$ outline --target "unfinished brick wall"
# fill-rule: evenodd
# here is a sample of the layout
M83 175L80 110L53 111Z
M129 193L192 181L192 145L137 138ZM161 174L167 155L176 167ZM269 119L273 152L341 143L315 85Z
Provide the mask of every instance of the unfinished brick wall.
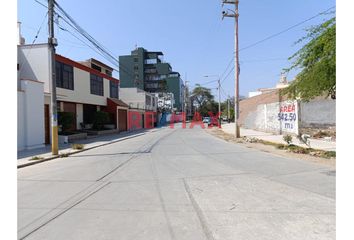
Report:
M255 111L257 110L257 106L263 104L268 104L277 102L287 100L287 97L283 96L280 98L279 94L279 90L273 90L273 91L249 98L243 100L239 102L240 108L240 117L239 115L240 124L243 124L245 119L250 113Z

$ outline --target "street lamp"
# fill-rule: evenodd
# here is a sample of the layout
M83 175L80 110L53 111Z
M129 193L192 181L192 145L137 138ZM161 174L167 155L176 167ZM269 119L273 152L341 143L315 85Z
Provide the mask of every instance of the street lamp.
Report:
M218 83L218 116L219 124L221 124L221 101L220 88L221 90L220 76L218 75L206 75L203 77L217 77L218 81L217 79Z

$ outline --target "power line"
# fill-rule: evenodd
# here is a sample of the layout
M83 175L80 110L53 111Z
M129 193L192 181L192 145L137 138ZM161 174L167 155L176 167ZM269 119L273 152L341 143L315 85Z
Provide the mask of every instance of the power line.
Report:
M65 21L67 24L81 35L83 36L93 44L99 51L93 48L88 44L84 41L76 36L75 35L75 34L68 30L63 27L57 22L56 23L59 28L60 29L71 34L71 35L77 39L82 42L92 50L94 51L103 57L108 61L115 66L119 67L119 61L109 53L107 49L103 50L102 48L104 48L101 44L80 27L73 19L70 15L65 12L63 8L56 2L55 3L55 8L65 16L62 16L56 12L57 16ZM37 0L34 1L37 2L37 3L46 8L47 8L47 6L41 2ZM119 70L115 68L112 69L118 72L119 72ZM66 17L67 19L64 18ZM111 60L113 59L114 61Z
M102 56L111 63L129 75L134 78L133 73L132 75L128 69L127 71L128 68L121 64L118 59L114 57L112 53L95 39L82 28L69 14L65 12L65 11L59 4L55 2L56 8L62 15L56 14L62 19L72 28L86 39L100 52L99 54ZM75 35L66 29L69 33L74 36ZM118 68L113 70L119 72ZM85 43L84 41L85 45L87 45L86 41ZM96 50L95 52L98 53L98 52ZM65 31L63 28L61 29Z
M90 48L90 49L94 51L98 54L105 58L106 58L103 54L88 44L83 40L78 37L70 31L64 28L58 23L57 24L58 28L66 32L67 32L80 41ZM112 69L114 70L118 72L120 71L115 68ZM110 60L106 59L109 61L113 64ZM114 64L115 66L115 63Z
M243 60L239 62L241 62L240 64L248 63L257 62L268 62L275 61L288 60L288 58L271 58L267 59L259 59Z
M231 69L224 79L223 79L221 83L223 83L230 75L234 69L234 67L232 68Z
M316 15L309 18L300 22L285 29L279 32L269 36L265 38L247 46L240 49L239 52L246 49L250 48L268 40L273 38L286 32L298 26L315 18L328 12L332 9L336 7L334 6L333 6L328 9L327 10L317 14Z
M37 40L42 28L48 14L48 11L47 11L38 29L34 38L26 55L26 59L28 58L32 48L34 45L36 41ZM19 75L20 75L23 69L23 65L19 66Z
M242 48L237 52L239 52L243 50L248 49L266 41L282 34L298 26L315 18L328 12L334 8L336 7L334 6L332 6L332 7L309 18L300 22L285 29L277 33L271 35L263 39L249 45ZM221 76L222 76L226 73L228 69L231 65L234 60L234 55L231 59L224 72ZM230 72L235 69L234 65L230 71ZM227 77L224 79L225 80Z
M221 90L223 95L227 98L228 98L228 95L222 87L220 87Z
M227 66L225 70L221 76L220 78L223 78L224 74L226 73L228 69L231 65L233 63L234 59L235 56L233 56Z

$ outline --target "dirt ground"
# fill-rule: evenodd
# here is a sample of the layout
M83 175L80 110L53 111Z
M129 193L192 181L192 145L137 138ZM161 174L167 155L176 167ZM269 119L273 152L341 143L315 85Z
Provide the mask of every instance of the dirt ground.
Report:
M238 144L241 144L249 148L253 148L279 156L295 158L320 164L335 168L336 166L336 160L335 158L331 158L329 159L320 157L312 156L308 154L302 154L290 152L285 150L277 149L275 146L262 144L263 143L254 143L246 142L246 141L242 139L238 139L236 140L233 135L226 133L221 130L217 128L213 128L211 129L206 129L206 131L210 134L222 139L226 141Z

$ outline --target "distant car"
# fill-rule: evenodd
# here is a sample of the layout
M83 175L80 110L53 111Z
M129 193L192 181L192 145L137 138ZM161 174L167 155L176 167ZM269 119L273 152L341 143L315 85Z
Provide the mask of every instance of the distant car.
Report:
M204 117L202 121L204 123L205 123L209 124L211 120L210 117Z
M228 120L226 116L223 116L222 119L223 121L227 121Z

